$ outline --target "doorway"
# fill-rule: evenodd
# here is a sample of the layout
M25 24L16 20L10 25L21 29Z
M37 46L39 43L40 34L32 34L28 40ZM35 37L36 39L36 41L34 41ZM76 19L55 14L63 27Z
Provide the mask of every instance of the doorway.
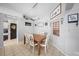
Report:
M5 34L3 36L4 41L4 45L5 47L9 47L9 46L17 44L17 23L15 22L9 21L6 23L4 21L4 26L5 27L5 24L6 26L6 28L3 29L5 30L3 31L7 33L3 33Z

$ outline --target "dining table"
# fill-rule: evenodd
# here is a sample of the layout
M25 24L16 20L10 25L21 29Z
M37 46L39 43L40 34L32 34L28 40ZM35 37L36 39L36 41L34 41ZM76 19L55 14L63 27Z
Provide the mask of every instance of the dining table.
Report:
M40 45L42 41L46 38L46 36L41 34L34 34L33 33L34 41L37 42L38 48L38 55L40 55L41 49L41 45Z

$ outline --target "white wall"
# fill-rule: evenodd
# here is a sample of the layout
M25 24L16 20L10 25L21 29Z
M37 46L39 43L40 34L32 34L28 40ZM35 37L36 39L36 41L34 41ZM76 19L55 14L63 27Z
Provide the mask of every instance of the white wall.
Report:
M79 55L79 26L76 26L76 23L65 23L67 24L68 29L67 27L68 32L68 36L66 40L66 54L69 55ZM78 8L79 4L74 4L73 8L70 10L66 11L65 18L66 22L67 22L68 18L66 17L70 14L79 13L79 6ZM79 19L78 18L78 20L79 20ZM79 25L79 22L78 23Z
M24 36L23 32L24 34L24 23L23 19L18 19L17 24L17 28L18 40L22 40L23 38L23 34Z
M34 26L34 32L37 33L47 32L50 33L50 19L49 15L50 14L46 15L42 18L38 19L35 21L34 20L34 24L37 24L37 26ZM39 23L43 23L43 26L39 26L38 27ZM45 26L45 22L49 23L47 24L49 25Z
M27 33L33 33L33 25L33 21L31 20L26 20L22 18L20 19L18 19L18 26L17 24L18 30L17 29L18 33L18 38L20 41L24 40L24 35ZM25 26L25 22L30 22L32 25L32 26Z
M58 49L63 53L65 53L65 44L66 32L67 34L66 30L66 26L63 21L63 24L61 24L61 20L64 20L64 16L65 8L65 4L62 4L62 7L61 14L59 14L59 15L52 19L51 20L51 35L52 45L56 47ZM60 30L59 33L60 31L59 36L53 35L53 22L56 21L60 21Z
M34 26L33 28L34 24L34 21L30 20L25 20L24 18L24 25L25 33L33 33L34 31ZM31 26L25 26L25 22L27 22L31 23Z
M3 25L1 20L0 22L0 48L3 48L3 39L2 41L3 37Z
M64 8L61 14L51 21L52 22L56 20L54 19L58 19L60 22L60 36L58 37L54 35L50 38L54 41L52 41L54 46L60 50L60 51L66 55L74 55L72 56L76 55L79 55L79 26L76 26L76 23L68 23L68 15L71 14L75 13L79 13L79 6L78 8L79 4L74 4L73 8L69 10L64 10L69 7L70 7L70 5L64 4L63 3L63 8ZM61 24L61 20L63 20L63 24ZM66 5L67 5L67 6L66 7ZM64 19L61 19L62 18ZM51 33L51 35L52 35L52 34Z

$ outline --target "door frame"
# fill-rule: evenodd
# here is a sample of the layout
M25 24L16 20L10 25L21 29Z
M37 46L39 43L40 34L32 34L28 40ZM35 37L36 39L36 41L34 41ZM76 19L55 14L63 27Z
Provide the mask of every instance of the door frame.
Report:
M9 26L8 33L9 31L8 40L10 40L10 25L11 23L15 23L17 27L18 24L16 19L16 22L10 22L9 20ZM16 29L16 41L18 45L18 26Z

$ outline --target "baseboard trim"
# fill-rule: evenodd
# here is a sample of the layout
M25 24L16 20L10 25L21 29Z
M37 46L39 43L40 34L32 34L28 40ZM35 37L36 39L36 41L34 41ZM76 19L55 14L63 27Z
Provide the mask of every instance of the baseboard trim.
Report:
M70 56L67 54L59 48L54 44L52 45L57 49L63 54L65 55L63 56Z

